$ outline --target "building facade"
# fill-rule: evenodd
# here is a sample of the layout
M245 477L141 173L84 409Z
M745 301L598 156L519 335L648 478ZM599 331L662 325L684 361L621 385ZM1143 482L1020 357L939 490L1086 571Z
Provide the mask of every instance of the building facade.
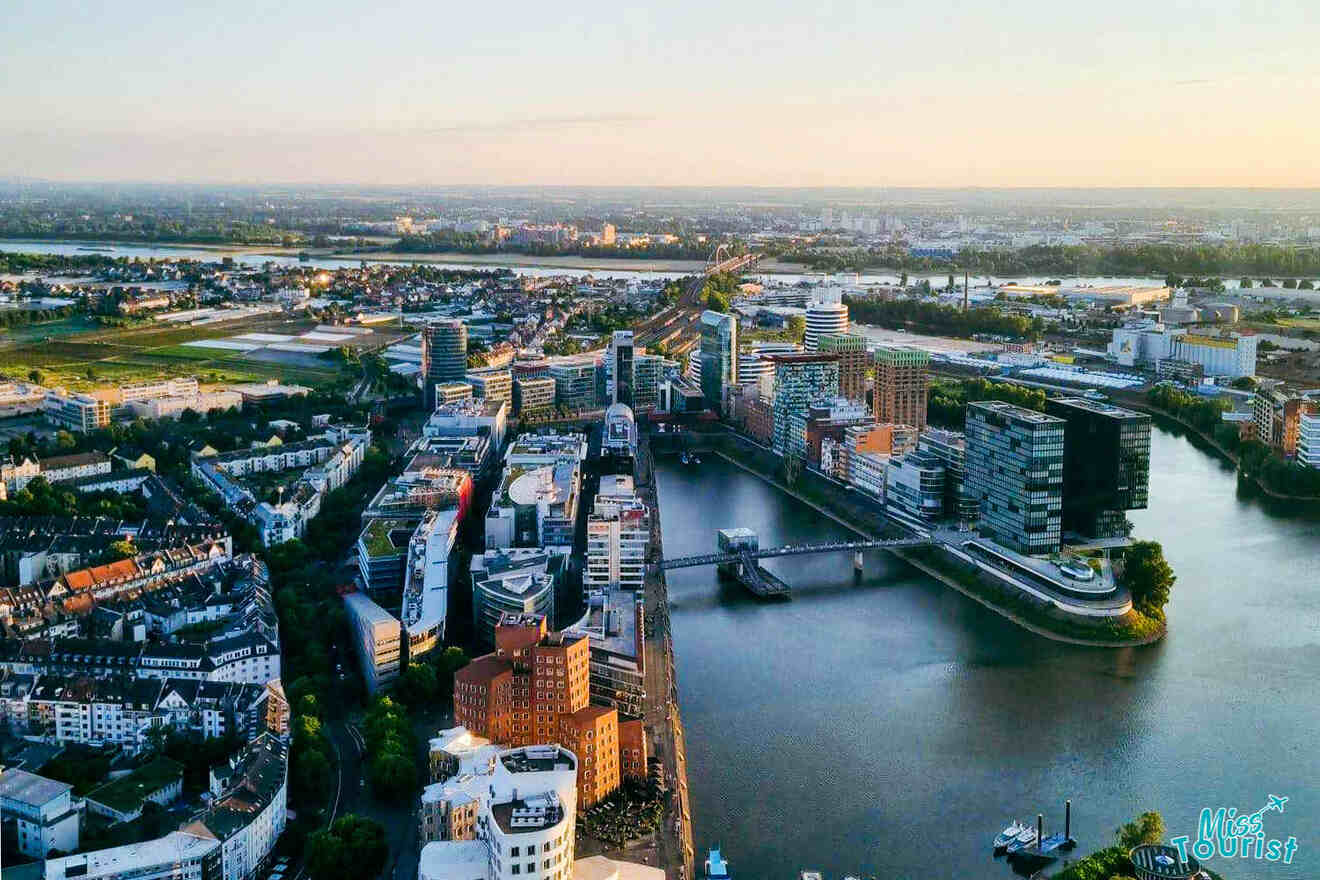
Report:
M1062 526L1066 530L1094 538L1122 537L1129 533L1124 510L1145 509L1148 503L1151 418L1147 415L1085 398L1057 398L1046 401L1046 412L1065 421Z
M806 456L805 424L801 436L793 432L794 416L805 416L811 403L819 399L837 396L839 368L837 356L805 353L789 355L775 355L770 357L774 370L772 399L773 425L771 448L776 454Z
M467 372L467 328L463 322L455 320L443 320L426 325L421 333L422 351L420 375L423 386L423 404L426 411L434 410L436 404L435 385L462 382Z
M702 313L701 322L699 357L701 365L701 389L707 408L717 412L722 412L724 386L737 383L738 350L737 339L737 319L732 315L708 310Z
M985 401L968 404L966 422L966 488L979 505L980 533L1015 551L1027 554L1046 554L1060 550L1065 428L1064 420L999 401Z
M927 421L927 400L929 381L929 354L921 350L881 345L874 353L875 377L872 407L877 422L910 425L919 431L925 428Z
M866 391L867 383L867 371L869 366L865 340L862 336L850 333L826 333L817 338L817 352L837 355L839 359L839 394L849 400L868 403Z

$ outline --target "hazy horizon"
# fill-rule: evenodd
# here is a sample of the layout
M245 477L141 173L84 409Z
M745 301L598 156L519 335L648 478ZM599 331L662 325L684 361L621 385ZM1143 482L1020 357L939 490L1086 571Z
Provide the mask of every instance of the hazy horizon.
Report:
M8 14L12 44L0 62L0 89L7 111L0 123L0 177L68 182L246 185L895 188L1320 188L1320 125L1308 113L1320 82L1320 13L1306 2L1273 3L1267 14L1230 0L1168 5L1116 0L1099 13L1045 0L972 0L948 11L900 4L683 3L636 9L590 2L569 8L515 1L491 16L479 7L446 8L411 0L385 8L296 0L256 13L215 16L213 7L130 2L89 9L68 1L24 5Z

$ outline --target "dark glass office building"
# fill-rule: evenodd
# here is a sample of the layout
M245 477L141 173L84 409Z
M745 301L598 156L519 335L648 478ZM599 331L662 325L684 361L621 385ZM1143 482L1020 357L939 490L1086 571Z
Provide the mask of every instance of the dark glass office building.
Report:
M459 320L446 320L428 324L422 331L422 353L421 368L423 404L428 412L433 411L437 404L435 388L437 384L465 381L467 369L467 327Z
M1125 537L1130 528L1124 511L1146 508L1148 503L1151 420L1148 415L1121 408L1106 402L1077 397L1052 399L1047 402L1047 413L1065 421L1063 500L1063 529L1090 538Z

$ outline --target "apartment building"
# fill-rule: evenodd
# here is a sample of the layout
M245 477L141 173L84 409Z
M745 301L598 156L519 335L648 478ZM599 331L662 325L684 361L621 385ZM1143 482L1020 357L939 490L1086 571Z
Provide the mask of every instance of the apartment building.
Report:
M1017 552L1028 554L1056 553L1061 545L1065 431L1065 420L998 401L984 401L968 404L966 424L966 489L979 505L979 528L983 535Z
M608 475L600 477L600 488L587 522L587 559L583 588L588 593L609 588L629 590L641 590L644 582L646 558L650 535L650 512L635 494L632 478L628 476Z
M872 408L877 422L909 425L920 431L926 427L930 355L923 350L881 345L873 354L875 374Z
M402 669L402 628L399 620L362 593L352 592L344 595L344 602L354 636L353 646L369 693L375 694L381 687L397 678Z

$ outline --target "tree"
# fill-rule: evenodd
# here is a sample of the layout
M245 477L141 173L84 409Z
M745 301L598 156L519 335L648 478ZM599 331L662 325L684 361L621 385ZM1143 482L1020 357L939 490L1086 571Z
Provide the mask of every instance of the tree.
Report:
M1158 620L1164 620L1164 608L1169 600L1172 586L1177 581L1172 569L1164 558L1161 545L1156 541L1137 541L1125 550L1122 557L1123 569L1122 581L1131 593L1134 606L1141 613Z
M436 671L431 665L423 663L411 663L400 677L395 689L396 695L408 706L418 708L435 701L438 691L438 681Z
M56 434L56 445L59 450L64 451L68 451L77 448L77 440L71 432L64 430L59 430Z
M342 877L373 878L379 875L388 860L389 848L384 827L374 820L354 814L348 814L336 820L330 828L312 833L308 838L305 851L307 869L313 880L335 880Z
M799 344L804 340L805 334L805 317L801 315L793 315L788 319L787 328L791 339Z
M1149 811L1140 815L1136 820L1126 823L1117 831L1120 845L1129 850L1138 846L1159 844L1163 839L1165 832L1165 825L1160 812Z
M720 291L710 290L706 296L706 307L711 310L718 312L725 313L729 312L731 304L728 296Z
M1239 281L1240 288L1245 289L1251 289L1255 286L1251 278L1244 277Z
M132 558L137 555L136 547L131 540L120 540L111 543L107 549L105 556L108 561L113 561Z
M33 369L29 371L28 376L29 380L37 384L43 384L45 377L44 373L38 369Z

